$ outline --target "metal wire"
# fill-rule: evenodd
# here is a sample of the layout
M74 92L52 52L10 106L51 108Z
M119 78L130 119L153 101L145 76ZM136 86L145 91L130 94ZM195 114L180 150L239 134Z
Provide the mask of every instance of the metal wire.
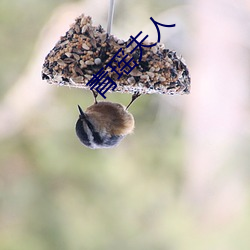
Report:
M109 8L108 17L107 32L109 34L111 34L112 28L113 19L114 11L115 4L115 0L110 0L110 4Z

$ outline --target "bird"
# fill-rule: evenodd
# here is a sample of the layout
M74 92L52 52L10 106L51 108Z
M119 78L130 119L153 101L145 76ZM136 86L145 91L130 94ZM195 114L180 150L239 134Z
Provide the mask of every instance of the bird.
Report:
M97 94L92 90L95 99L95 103L89 107L84 112L78 104L79 116L75 126L76 134L82 144L91 149L110 148L117 146L127 135L132 133L134 129L135 123L133 115L129 111L128 113L128 108L140 94L136 93L132 96L132 100L127 107L123 106L122 104L105 101L97 102L96 98Z

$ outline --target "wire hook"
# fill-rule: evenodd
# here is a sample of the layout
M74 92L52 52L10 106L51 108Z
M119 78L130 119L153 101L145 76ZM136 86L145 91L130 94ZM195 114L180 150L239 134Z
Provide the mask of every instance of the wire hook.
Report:
M114 11L115 4L115 0L110 0L110 2L108 16L107 32L109 34L111 34L112 28L113 19Z

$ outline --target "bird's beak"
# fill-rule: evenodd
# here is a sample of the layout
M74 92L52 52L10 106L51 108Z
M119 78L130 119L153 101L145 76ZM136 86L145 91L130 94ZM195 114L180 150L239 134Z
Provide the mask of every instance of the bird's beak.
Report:
M80 118L86 118L85 114L79 105L78 104L78 109L80 114Z

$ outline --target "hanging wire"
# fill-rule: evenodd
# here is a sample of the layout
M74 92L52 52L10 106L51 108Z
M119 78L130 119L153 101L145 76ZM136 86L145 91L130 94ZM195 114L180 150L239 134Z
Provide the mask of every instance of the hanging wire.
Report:
M110 4L109 8L108 17L107 32L109 34L111 34L112 28L113 19L114 11L115 4L115 0L110 0Z

